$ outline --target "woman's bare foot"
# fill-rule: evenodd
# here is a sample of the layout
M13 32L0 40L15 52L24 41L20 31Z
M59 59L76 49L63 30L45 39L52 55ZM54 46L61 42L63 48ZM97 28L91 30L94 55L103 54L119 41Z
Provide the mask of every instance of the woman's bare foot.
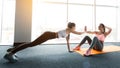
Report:
M89 57L87 56L91 56L91 49L88 49L84 55L84 56Z

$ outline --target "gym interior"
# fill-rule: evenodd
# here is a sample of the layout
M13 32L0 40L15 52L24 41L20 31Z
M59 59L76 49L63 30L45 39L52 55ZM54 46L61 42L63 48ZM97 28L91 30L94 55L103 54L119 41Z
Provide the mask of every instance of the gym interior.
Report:
M120 0L0 0L0 68L120 68L120 26ZM98 27L100 23L102 23L106 26L108 26L112 29L111 33L107 36L104 42L104 47L103 52L97 53L95 51L95 54L91 56L87 57L84 56L82 50L90 47L88 43L87 42L81 46L81 51L74 51L74 49L82 40L85 36L89 36L90 38L94 38L95 35L93 34L84 33L80 35L75 35L77 34L70 33L69 48L71 52L68 51L68 47L67 45L66 38L58 38L50 40L47 41L34 47L30 47L20 51L16 53L18 57L18 61L15 63L11 63L4 59L4 55L7 53L7 49L26 43L29 43L33 41L41 35L46 31L51 31L56 32L60 30L66 29L68 22L74 22L76 25L76 31L83 32L84 32L85 28L86 27L87 27L87 31L98 31Z

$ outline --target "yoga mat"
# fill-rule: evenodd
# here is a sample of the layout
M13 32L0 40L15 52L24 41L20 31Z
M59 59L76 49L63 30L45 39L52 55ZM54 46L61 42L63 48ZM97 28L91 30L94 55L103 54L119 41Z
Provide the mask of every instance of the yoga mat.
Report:
M102 54L112 52L120 51L120 46L111 45L109 46L104 46L103 51L99 51L92 49L91 54L92 55ZM76 50L74 51L80 54L83 55L87 52L85 51L89 48L81 48L81 50Z

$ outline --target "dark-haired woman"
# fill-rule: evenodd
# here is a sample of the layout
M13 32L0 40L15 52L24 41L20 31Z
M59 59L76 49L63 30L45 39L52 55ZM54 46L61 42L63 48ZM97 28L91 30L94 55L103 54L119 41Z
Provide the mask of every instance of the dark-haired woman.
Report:
M72 33L80 35L84 33L85 32L79 32L75 31L75 25L76 27L75 23L69 22L66 29L64 30L63 30L56 32L51 32L49 31L45 32L35 40L33 42L29 43L22 44L16 47L12 48L13 49L9 51L4 57L5 59L11 62L16 62L17 61L17 57L13 54L17 53L17 52L22 50L26 48L36 46L43 43L48 40L58 38L66 38L68 47L69 52L70 51L69 44L69 39L70 33Z
M84 55L85 56L89 56L91 53L91 49L96 49L94 50L102 51L103 49L103 44L106 37L111 33L112 29L111 28L104 25L105 24L100 24L98 27L99 31L95 31L93 32L89 31L85 31L88 33L97 35L93 38L93 40L91 40L91 38L89 36L85 36L78 46L75 48L73 49L76 50L80 50L80 46L83 45L87 40L90 46L89 48ZM108 29L107 33L106 30L106 29ZM86 30L86 29L85 28L85 30Z

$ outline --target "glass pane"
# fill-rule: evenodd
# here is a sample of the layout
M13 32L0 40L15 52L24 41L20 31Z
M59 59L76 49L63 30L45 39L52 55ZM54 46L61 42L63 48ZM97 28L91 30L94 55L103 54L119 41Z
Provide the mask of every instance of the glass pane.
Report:
M1 25L2 21L2 16L3 10L2 12L3 6L3 0L0 0L0 43L1 41L1 37L2 39L1 32L2 34L1 29L1 27L2 23Z
M15 0L3 0L3 4L2 9L3 7L2 12L3 10L2 17L2 23L1 21L2 27L2 39L1 44L13 44L14 38L14 28L15 14Z
M66 3L68 1L66 0L39 0L37 1L46 2L62 2Z
M94 2L94 0L68 0L69 3L73 3L86 4L93 4Z
M118 0L96 0L96 4L99 5L106 5L113 6L117 6L117 4Z
M69 12L68 16L68 20L76 23L76 30L82 32L80 31L84 31L84 26L87 26L88 30L93 30L94 17L92 16L94 16L93 13L94 15L93 10L94 12L93 7L89 6L73 5L69 5L69 7L68 14ZM77 42L77 43L80 42L81 38L82 39L80 36L82 36L84 37L84 35L77 36L79 35L71 35L74 36L70 38L74 40L72 40L70 41L74 43Z
M41 36L39 35L46 31L54 31L54 32L58 31L62 29L65 29L66 27L66 22L67 14L66 16L67 12L66 10L67 8L65 4L55 4L45 3L41 3L37 4L36 2L33 2L33 8L34 6L33 11L33 19L32 23L33 21L32 28L32 40L33 40L39 36Z
M47 31L57 31L62 29L60 28L66 28L67 20L76 23L76 30L78 31L82 31L84 30L84 26L87 26L88 30L93 31L95 26L93 25L97 24L96 28L100 23L103 23L108 26L112 27L113 31L112 32L106 40L107 41L116 41L117 37L117 5L117 0L96 0L97 6L96 13L96 17L95 19L94 12L94 8L93 3L94 5L94 0L68 0L68 9L67 6L67 0L34 0L33 3L33 21L32 38L33 40L39 36L44 32ZM85 35L82 35L78 36L73 34L72 34L71 38L73 39L70 41L74 43L80 41L81 37ZM96 18L96 22L95 24L95 20ZM58 42L62 42L60 41L58 41ZM61 3L56 3L59 2ZM46 2L43 2L44 1ZM62 41L63 42L63 39Z
M111 27L112 28L112 32L106 39L106 41L111 42L115 41L113 42L117 41L117 8L103 7L97 7L97 15L96 17L97 25L101 24L99 23L104 23L106 25ZM102 11L101 12L101 10L102 10Z
M117 37L118 41L116 42L120 42L120 34L119 36L120 32L120 0L118 0L119 9L118 7L117 12L117 18L118 16L117 21L117 30L118 32L117 35L118 33Z

